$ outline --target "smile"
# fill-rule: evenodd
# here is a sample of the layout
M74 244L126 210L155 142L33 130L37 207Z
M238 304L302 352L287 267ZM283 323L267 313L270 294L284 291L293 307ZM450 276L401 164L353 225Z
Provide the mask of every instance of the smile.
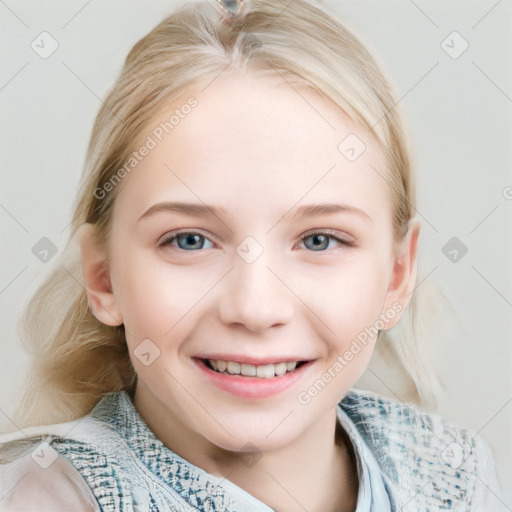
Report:
M229 361L208 359L204 361L211 369L221 374L234 375L239 375L248 377L267 378L271 378L283 376L288 372L293 372L298 367L304 363L304 361L295 361L281 362L274 364L257 365L241 363L233 361Z
M257 361L247 362L241 362L223 359L201 358L192 358L204 379L216 388L233 395L247 399L261 399L280 394L297 384L309 373L316 360L288 361L274 362L262 361L263 364L253 364Z

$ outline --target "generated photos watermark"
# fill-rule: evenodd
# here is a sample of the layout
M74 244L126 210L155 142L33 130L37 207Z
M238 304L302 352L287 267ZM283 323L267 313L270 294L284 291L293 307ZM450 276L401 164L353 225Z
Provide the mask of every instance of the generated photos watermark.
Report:
M379 331L383 329L388 321L393 320L397 315L403 311L403 305L397 301L387 310L379 315L378 319L370 326L365 327L352 341L349 347L343 353L338 355L336 359L319 378L316 379L307 389L300 392L297 396L298 402L302 405L308 405L328 384L334 380L337 375L341 373L344 369L367 345L369 340L377 336Z
M147 136L145 141L137 150L132 153L123 166L116 171L102 186L95 189L93 194L96 199L101 200L105 198L132 170L136 168L141 161L164 139L164 137L170 133L189 115L193 108L197 107L199 101L194 97L190 97L187 101L178 108L177 107L167 121L162 122L152 130L150 135Z

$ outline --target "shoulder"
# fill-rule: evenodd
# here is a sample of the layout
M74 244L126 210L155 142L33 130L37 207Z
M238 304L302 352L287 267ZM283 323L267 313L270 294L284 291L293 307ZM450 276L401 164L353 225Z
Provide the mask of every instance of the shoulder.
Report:
M60 511L96 512L100 509L92 492L80 474L66 458L56 452L49 443L36 439L22 440L4 444L0 449L2 460L0 467L0 495L3 499L0 503L0 510L7 512L17 512L33 510L53 512Z
M356 389L352 389L345 397L340 404L345 411L366 435L379 434L379 428L390 442L397 437L396 433L400 433L400 439L414 435L418 444L424 443L428 444L436 441L445 442L457 440L463 443L474 437L469 430L457 426L445 420L439 415L422 411L417 405L388 398L373 392Z
M368 391L352 389L342 401L340 405L354 423L368 444L383 469L402 491L414 498L415 506L426 504L424 500L431 499L433 503L442 503L446 505L480 505L493 495L492 488L499 494L498 484L491 451L482 438L470 430L456 425L445 420L439 415L422 411L416 405L403 403Z
M71 422L25 428L19 432L0 436L0 497L5 496L0 503L0 511L30 511L34 510L49 511L100 511L117 499L104 492L104 487L116 490L119 477L119 463L114 454L105 455L98 443L107 427L94 421L88 415Z
M489 455L489 451L483 440L472 431L445 420L440 415L423 411L418 406L391 399L372 392L353 389L347 395L340 404L366 438L382 444L387 444L428 451L429 447L445 463L452 466L458 466L470 455L474 456L477 452L486 451L485 455Z

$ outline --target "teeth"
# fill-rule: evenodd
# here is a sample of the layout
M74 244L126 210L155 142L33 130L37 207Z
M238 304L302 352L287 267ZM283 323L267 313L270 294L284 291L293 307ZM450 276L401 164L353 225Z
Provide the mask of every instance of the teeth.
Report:
M260 378L271 378L275 376L274 371L274 365L272 364L267 364L269 365L258 366L257 369L257 377Z
M241 364L237 362L220 360L214 360L210 359L209 362L211 367L216 371L220 373L235 375L241 375L250 377L267 378L272 378L276 376L282 376L295 370L298 363L296 362L282 362L275 364L270 364L258 366L250 364Z
M287 368L287 364L284 362L283 362L275 365L274 371L276 376L281 376L285 374L286 374Z
M286 362L286 367L287 371L294 371L296 367L297 363L298 362Z
M247 364L241 364L240 366L241 372L240 370L241 375L248 376L256 376L257 374L257 369L255 365Z
M241 368L239 363L230 361L228 362L227 363L227 371L231 374L240 374L240 372Z

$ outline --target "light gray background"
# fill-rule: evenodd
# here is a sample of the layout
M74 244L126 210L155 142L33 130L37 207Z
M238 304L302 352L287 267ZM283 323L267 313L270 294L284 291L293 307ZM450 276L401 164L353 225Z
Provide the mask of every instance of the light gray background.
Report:
M512 1L353 0L324 2L340 13L347 24L361 33L390 75L409 121L415 146L418 178L418 209L423 226L420 254L420 278L431 280L447 294L458 313L461 329L446 326L432 342L445 391L439 412L446 418L480 433L493 450L508 506L512 511L512 447L511 320L512 316L511 241L512 226L511 123L512 112L511 59ZM2 328L0 370L0 422L13 429L8 420L26 374L28 361L20 346L15 325L23 302L57 258L43 264L32 252L33 245L46 236L61 250L67 238L72 202L77 186L94 117L107 90L111 87L131 46L176 6L175 1L119 0L69 0L65 2L0 0L0 32L1 184L0 199L1 245L0 298ZM359 383L394 398L401 397L391 372L377 361L372 372L368 372ZM31 42L45 30L60 43L56 53L43 60L31 47ZM454 60L440 45L455 30L469 43L468 50ZM455 235L469 249L466 255L454 264L440 249ZM462 41L452 37L446 41L457 52Z

